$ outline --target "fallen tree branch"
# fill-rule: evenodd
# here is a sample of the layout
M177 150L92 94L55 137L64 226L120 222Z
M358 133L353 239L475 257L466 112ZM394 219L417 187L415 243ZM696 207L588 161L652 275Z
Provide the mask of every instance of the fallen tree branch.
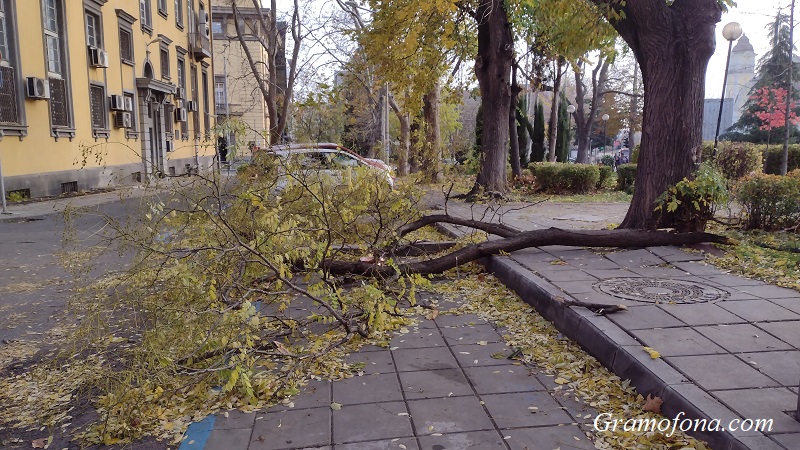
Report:
M508 253L526 248L553 245L560 245L582 247L616 247L621 248L695 244L706 242L733 245L736 241L727 237L705 232L687 233L678 233L663 231L629 230L625 229L607 230L565 230L557 228L519 232L512 236L471 245L435 259L397 264L397 268L374 262L329 260L323 263L325 270L334 275L351 274L386 278L396 276L398 271L403 274L439 274L456 267L484 257L498 254L502 252Z
M409 233L430 225L437 223L446 223L468 227L486 232L495 235L508 238L519 234L520 230L504 224L485 222L476 220L464 219L444 214L439 215L431 215L425 216L416 221L398 228L397 233L398 237L403 237Z

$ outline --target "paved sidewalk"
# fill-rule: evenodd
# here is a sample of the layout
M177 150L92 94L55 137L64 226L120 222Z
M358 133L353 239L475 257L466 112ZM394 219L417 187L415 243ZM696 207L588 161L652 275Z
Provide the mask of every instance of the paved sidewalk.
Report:
M774 425L771 433L739 431L698 436L710 441L712 448L800 449L800 423L791 416L797 407L800 378L800 293L758 281L731 275L702 261L704 256L674 247L659 247L599 254L586 249L561 246L516 251L509 257L491 257L490 269L560 329L623 379L630 378L640 393L657 395L664 398L664 414L669 418L682 411L690 417L720 419L726 424L730 419L772 419ZM553 225L554 215L563 205L544 204L523 212L512 205L504 207L503 222L521 229L534 229ZM601 317L583 308L563 308L558 300L568 297L591 303L626 305L629 310ZM568 212L567 225L578 228L598 228L597 223L584 225L578 220L594 214ZM451 215L475 216L474 209L461 204L450 206ZM662 357L653 360L643 346L654 348ZM618 222L622 218L604 215L599 222Z
M7 221L24 221L55 213L63 213L66 209L88 207L111 203L125 199L134 199L154 194L158 192L155 188L138 185L120 187L108 192L88 193L83 195L52 198L38 201L34 200L26 203L7 203L7 214L0 214L0 222Z
M441 314L434 320L420 319L420 324L396 335L389 348L369 347L349 356L349 362L364 362L364 375L337 382L314 381L295 398L291 407L282 405L257 413L228 412L227 416L219 414L191 426L180 449L228 450L323 449L349 450L364 449L557 449L591 449L595 447L584 432L589 429L580 417L596 413L590 408L576 402L557 389L553 377L500 356L512 354L495 327L475 316ZM340 404L342 409L332 410L332 402Z

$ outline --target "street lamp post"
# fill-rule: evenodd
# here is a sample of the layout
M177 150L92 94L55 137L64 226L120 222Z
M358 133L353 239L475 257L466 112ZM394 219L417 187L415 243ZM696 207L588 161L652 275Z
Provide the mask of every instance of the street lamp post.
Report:
M733 42L739 38L743 32L741 25L736 22L729 23L723 28L722 33L723 37L729 42L726 65L723 82L722 92L719 109L712 155L716 155L724 103L726 86L732 47ZM702 158L702 153L699 154L696 162L699 164Z
M604 155L607 154L607 133L606 135L607 127L607 121L609 120L610 116L607 114L603 114L602 119L604 124L603 135L603 151Z
M572 123L572 116L575 112L576 111L576 107L575 106L570 104L567 108L567 111L569 115L569 126L567 132L568 133L572 132L571 131ZM567 157L569 161L571 154L571 152L569 142L567 143L568 149L568 153Z

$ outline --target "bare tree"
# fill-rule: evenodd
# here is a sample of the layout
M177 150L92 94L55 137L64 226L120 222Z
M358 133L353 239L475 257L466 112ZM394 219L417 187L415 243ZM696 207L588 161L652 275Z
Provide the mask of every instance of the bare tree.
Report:
M233 12L236 35L245 53L252 75L255 79L266 104L270 123L269 127L269 140L271 144L280 142L286 128L294 86L297 75L297 63L302 40L300 11L298 0L294 0L293 10L289 27L293 42L292 56L288 64L288 74L285 87L279 85L278 72L278 49L284 48L285 34L280 28L277 18L276 0L271 0L270 9L266 12L261 7L259 0L252 0L253 7L258 18L259 27L255 27L251 25L248 30L243 19L244 15L237 0L229 0ZM266 53L266 61L256 60L245 39L247 37L255 37Z

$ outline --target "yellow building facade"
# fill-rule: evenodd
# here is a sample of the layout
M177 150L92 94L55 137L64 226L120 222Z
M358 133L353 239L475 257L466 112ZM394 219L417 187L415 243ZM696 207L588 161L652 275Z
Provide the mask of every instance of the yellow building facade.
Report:
M2 54L0 92L0 158L6 191L36 197L137 182L153 176L178 175L211 169L215 156L212 48L209 4L200 0L0 0L0 50Z

